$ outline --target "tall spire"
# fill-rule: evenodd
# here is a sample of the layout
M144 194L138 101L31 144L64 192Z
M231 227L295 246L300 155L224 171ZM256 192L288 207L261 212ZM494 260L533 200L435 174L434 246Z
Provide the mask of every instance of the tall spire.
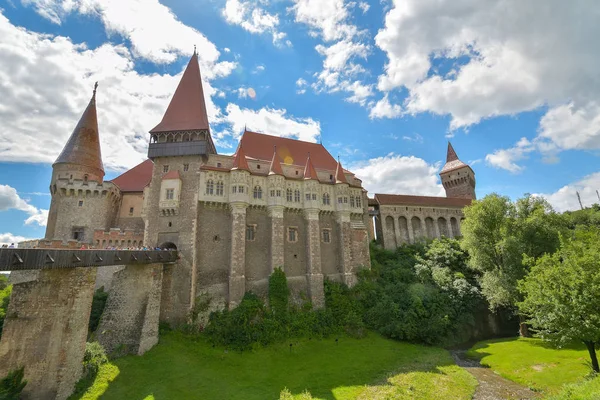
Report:
M458 160L458 157L453 147L450 142L448 142L447 157L447 158L446 162L450 162L453 161Z
M347 181L344 172L341 162L338 156L338 161L335 174L335 183L347 183Z
M308 155L305 167L304 174L304 179L309 179L318 180L318 178L317 174L310 157L310 153L308 153Z
M276 146L274 146L274 151L272 159L270 166L269 175L279 175L284 176L284 175L279 159L278 154L277 156Z
M62 151L53 165L62 163L73 164L93 168L101 173L98 175L104 176L104 170L102 161L97 118L96 103L96 90L98 85L96 81L94 88L93 94L85 110Z
M232 170L241 170L250 171L246 158L245 154L241 145L242 144L240 144L234 158L233 166Z
M209 130L209 125L205 100L197 54L195 50L185 70L177 88L160 123L150 131L151 133L177 131L194 130Z

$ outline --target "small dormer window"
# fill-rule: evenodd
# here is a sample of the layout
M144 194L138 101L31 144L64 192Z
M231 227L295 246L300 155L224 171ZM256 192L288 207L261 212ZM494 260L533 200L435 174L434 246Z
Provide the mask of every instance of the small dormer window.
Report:
M217 167L220 168L222 167L222 163L218 162L217 163Z
M88 175L84 175L84 182L87 183L88 181Z
M169 167L168 165L164 165L163 168L163 173L167 173L169 171Z
M257 169L260 169L260 165L258 163L257 165Z

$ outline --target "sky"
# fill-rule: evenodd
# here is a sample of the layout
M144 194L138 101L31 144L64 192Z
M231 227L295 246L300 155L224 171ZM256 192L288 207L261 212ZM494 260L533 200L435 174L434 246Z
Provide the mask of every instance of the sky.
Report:
M50 202L49 189L51 166L67 140L89 100L95 80L99 82L97 101L102 153L108 181L146 158L149 131L160 121L183 69L197 46L212 133L219 153L232 154L246 125L250 130L321 143L363 182L371 197L374 193L445 195L438 176L445 159L449 139L462 161L470 163L476 174L478 199L495 192L515 199L529 193L545 196L558 211L578 209L577 190L585 207L599 201L596 190L600 190L600 29L600 2L591 0L295 0L0 0L0 244L43 237Z

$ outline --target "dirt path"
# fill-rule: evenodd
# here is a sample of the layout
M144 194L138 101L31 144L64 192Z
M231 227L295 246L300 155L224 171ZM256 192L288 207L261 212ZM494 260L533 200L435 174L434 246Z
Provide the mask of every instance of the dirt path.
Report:
M451 353L457 365L463 368L473 375L477 380L479 384L473 397L473 400L522 400L537 399L541 396L525 387L504 378L489 368L482 367L478 361L466 359L464 350L453 350Z

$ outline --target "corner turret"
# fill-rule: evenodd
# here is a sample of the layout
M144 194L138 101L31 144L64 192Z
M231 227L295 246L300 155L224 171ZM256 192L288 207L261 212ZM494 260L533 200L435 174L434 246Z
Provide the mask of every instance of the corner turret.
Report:
M446 164L445 164L440 173L440 177L448 198L463 198L475 200L476 199L475 188L476 185L475 174L471 167L460 160L450 142L448 144Z

